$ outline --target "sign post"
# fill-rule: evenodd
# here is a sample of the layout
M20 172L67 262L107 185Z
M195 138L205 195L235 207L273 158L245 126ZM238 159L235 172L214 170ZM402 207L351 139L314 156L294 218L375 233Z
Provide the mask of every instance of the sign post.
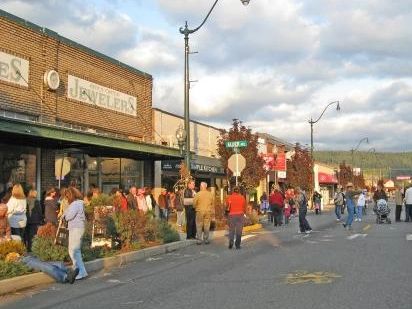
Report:
M236 186L238 186L238 178L245 167L246 165L246 161L244 157L239 153L239 148L244 148L248 146L248 142L245 140L241 140L239 141L225 141L225 147L228 148L232 148L235 153L229 158L228 163L228 167L233 173L235 177L236 181Z

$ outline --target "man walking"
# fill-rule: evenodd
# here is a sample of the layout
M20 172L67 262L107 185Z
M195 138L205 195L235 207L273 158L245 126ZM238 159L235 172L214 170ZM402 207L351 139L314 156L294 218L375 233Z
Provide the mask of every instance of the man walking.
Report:
M405 222L407 222L410 220L412 220L412 186L410 186L405 192L405 209L406 217Z
M193 207L193 200L195 196L196 193L194 189L195 188L195 184L193 180L191 180L187 185L187 187L184 192L184 204L186 216L186 227L187 239L196 239L196 215L195 211Z
M337 188L337 191L334 198L335 209L336 221L341 221L342 208L344 204L344 196L342 191L342 187L340 184Z
M297 203L299 207L299 221L300 233L304 233L308 234L312 232L312 229L309 224L306 218L307 212L307 197L305 192L299 187L295 188Z
M201 182L200 186L200 190L195 196L193 202L193 206L196 212L196 218L197 240L198 245L202 244L202 230L203 232L203 240L205 244L209 244L209 233L211 218L214 214L215 211L214 206L214 198L212 193L207 190L207 182Z
M395 194L395 202L396 206L395 215L395 220L396 222L400 222L401 213L402 211L403 199L403 195L401 187L398 186L396 191Z
M236 249L241 249L241 238L243 229L243 225L244 215L246 211L246 200L242 194L241 196L239 187L235 186L233 189L233 193L227 198L227 204L229 212L229 249L233 249L234 239L235 234L236 236L235 245Z

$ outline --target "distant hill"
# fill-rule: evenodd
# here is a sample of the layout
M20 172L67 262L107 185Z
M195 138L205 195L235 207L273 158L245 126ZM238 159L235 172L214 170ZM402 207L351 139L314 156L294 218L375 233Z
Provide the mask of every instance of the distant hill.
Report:
M400 175L412 175L412 152L394 153L383 153L361 152L357 151L354 153L353 164L355 167L359 167L366 172L376 172L381 173L383 177L386 177ZM352 155L350 151L315 151L314 156L315 160L328 164L336 166L345 161L347 165L352 165Z

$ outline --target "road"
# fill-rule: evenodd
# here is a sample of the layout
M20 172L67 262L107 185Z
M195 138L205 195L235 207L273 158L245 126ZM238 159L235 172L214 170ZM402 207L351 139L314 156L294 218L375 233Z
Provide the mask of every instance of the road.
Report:
M341 224L336 223L333 214L324 212L321 216L310 215L308 219L315 231L309 235L297 234L297 219L293 219L289 226L277 228L266 225L264 229L248 235L245 239L241 250L228 250L226 238L214 240L211 245L191 246L179 251L97 274L86 280L70 285L55 284L16 295L3 301L3 308L201 308L338 308L378 309L383 308L412 308L412 294L410 290L412 234L412 223L397 223L377 225L373 214L369 214L362 223L355 222L353 231L345 231Z

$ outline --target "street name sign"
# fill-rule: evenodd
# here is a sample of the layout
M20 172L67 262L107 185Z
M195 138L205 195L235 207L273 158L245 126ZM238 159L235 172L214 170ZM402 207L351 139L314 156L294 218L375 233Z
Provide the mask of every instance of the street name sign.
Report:
M243 148L248 146L248 142L246 140L243 140L239 141L225 141L225 147L228 148Z

